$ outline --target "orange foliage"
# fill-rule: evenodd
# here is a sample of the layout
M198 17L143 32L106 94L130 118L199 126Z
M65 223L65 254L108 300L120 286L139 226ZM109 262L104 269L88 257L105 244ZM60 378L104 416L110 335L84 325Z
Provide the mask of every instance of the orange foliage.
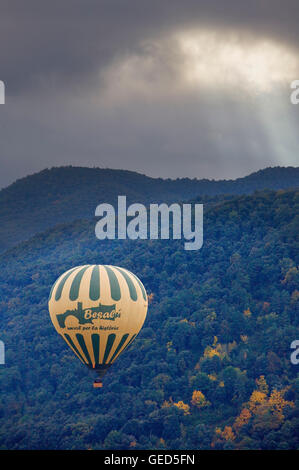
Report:
M191 401L192 405L193 405L200 409L210 405L210 402L206 400L205 396L204 395L201 391L194 390L192 395L192 399Z
M250 411L246 408L244 408L241 412L239 416L237 417L233 426L236 431L237 431L243 427L244 425L248 423L251 417L252 416Z
M235 439L235 435L231 427L229 426L225 426L224 431L222 433L222 439L223 437L226 441L231 440L231 441Z
M243 313L245 317L250 317L252 315L250 309L249 308L245 310L244 311Z
M257 390L253 390L252 394L249 401L249 408L252 413L255 414L259 406L260 406L265 403L267 397L266 394Z
M268 402L268 404L272 412L278 417L282 419L284 419L283 411L286 406L294 407L294 403L290 401L286 401L283 397L285 390L280 391L274 390L273 391L270 396Z
M264 375L262 375L258 378L260 379L256 379L256 382L258 390L259 391L267 395L268 395L269 389L266 381Z
M183 410L185 415L191 414L190 413L190 407L187 403L186 405L183 401L179 401L176 403L174 403L174 407L175 406L180 409Z
M214 447L215 443L215 440L218 441L220 440L231 441L235 440L235 436L236 437L233 431L231 426L225 426L224 430L222 432L220 428L216 427L215 431L215 435L216 439L215 438L211 444L211 447Z

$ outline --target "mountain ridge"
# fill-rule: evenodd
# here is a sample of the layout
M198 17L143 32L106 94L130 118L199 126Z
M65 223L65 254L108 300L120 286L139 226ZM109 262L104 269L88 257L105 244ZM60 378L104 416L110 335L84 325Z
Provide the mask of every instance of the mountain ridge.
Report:
M263 174L272 174L280 171L289 172L295 170L298 177L299 173L299 166L280 166L266 167L252 172L244 176L231 179L200 178L196 177L192 178L188 177L166 178L149 176L143 173L137 171L122 169L118 169L95 167L89 167L69 165L65 165L61 166L54 166L50 168L47 167L40 171L18 178L7 186L0 189L0 194L10 188L15 186L24 181L49 172L56 172L62 170L68 169L71 171L82 170L86 172L91 172L112 173L116 174L119 173L123 175L137 175L142 178L146 178L155 181L173 182L182 181L191 181L217 183L227 183L241 181L248 179L252 179L256 176L260 176Z
M0 191L0 251L2 252L20 242L29 238L33 235L61 223L82 218L92 218L97 205L102 202L116 203L118 195L126 195L128 203L135 202L147 203L154 202L164 202L169 203L189 200L204 196L215 196L225 194L249 194L257 190L269 189L273 190L294 188L298 187L299 177L299 167L276 167L260 170L245 177L234 180L218 180L179 178L175 180L149 177L132 171L68 166L69 167L54 167L20 179Z

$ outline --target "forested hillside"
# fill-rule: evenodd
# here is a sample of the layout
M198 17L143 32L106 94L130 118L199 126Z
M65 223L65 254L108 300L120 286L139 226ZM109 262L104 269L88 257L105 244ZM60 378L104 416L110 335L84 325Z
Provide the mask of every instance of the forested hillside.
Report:
M293 449L298 447L298 394L299 390L298 367L290 363L290 343L299 336L298 296L298 265L299 193L295 191L267 191L233 198L206 209L204 215L204 246L197 252L184 251L182 241L98 241L94 235L94 221L84 220L64 224L40 234L0 256L0 333L6 347L6 365L0 367L0 448L7 449ZM87 263L114 264L130 269L141 278L150 296L149 312L144 327L134 343L107 373L102 390L92 389L93 374L81 364L54 330L46 307L50 287L59 274L73 266ZM62 216L67 194L72 194L69 204L76 199L70 187L55 195L47 188L32 210L49 198L53 207L60 207ZM74 182L78 196L82 198L79 182ZM8 193L2 193L3 200L10 201ZM118 186L115 194L125 193ZM28 201L21 201L21 207L28 206ZM47 205L48 217L53 217Z
M223 194L248 194L257 190L298 188L299 176L299 168L287 167L289 168L278 167L261 170L246 177L233 180L213 181L215 180L181 178L176 180L156 178L152 178L130 171L93 168L69 167L47 169L39 173L21 179L0 192L0 253L20 242L30 238L37 233L53 227L62 222L69 222L83 218L93 218L96 206L101 202L116 203L118 195L126 195L129 203L134 202L148 203L154 201L168 202L173 201L177 202L192 199L198 196L213 196Z

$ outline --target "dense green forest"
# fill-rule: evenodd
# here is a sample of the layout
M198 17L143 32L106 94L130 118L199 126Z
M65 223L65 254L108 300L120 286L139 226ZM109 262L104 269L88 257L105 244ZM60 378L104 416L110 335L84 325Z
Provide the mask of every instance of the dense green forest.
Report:
M98 241L94 234L95 220L79 220L50 228L0 256L0 335L6 346L6 365L0 367L0 447L5 449L298 449L299 399L298 366L292 365L290 359L292 341L299 338L298 302L299 298L298 267L299 192L294 190L256 192L251 195L233 196L204 208L204 246L197 252L184 251L181 240L171 241L130 240ZM122 355L105 376L103 390L92 389L94 375L81 364L54 330L47 309L47 300L51 285L62 272L73 266L87 263L116 264L135 272L144 283L150 298L149 312L144 327L131 347ZM59 207L60 196L67 205L66 196L56 194ZM51 203L44 207L51 218ZM222 192L232 192L232 187Z
M20 179L8 187L0 191L0 252L12 247L17 243L30 238L37 233L53 227L59 223L68 222L82 218L93 218L96 206L102 202L115 204L118 195L126 195L129 203L134 202L148 203L161 201L166 202L177 202L196 198L198 196L215 196L225 194L233 195L251 193L256 190L271 189L284 189L297 188L299 179L299 168L287 167L266 168L243 178L219 181L202 179L179 178L175 180L148 177L131 171L93 168L69 167L47 169L36 174Z

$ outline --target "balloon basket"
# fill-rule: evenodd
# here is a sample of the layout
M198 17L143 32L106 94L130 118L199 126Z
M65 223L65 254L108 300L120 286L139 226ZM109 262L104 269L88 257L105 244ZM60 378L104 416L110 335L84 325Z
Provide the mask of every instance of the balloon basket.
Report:
M93 388L102 388L103 386L102 380L108 369L111 365L112 364L97 364L95 368L93 368L97 373L98 374L98 378L95 379L93 384Z
M93 388L102 388L103 386L102 380L101 382L98 378L97 380L95 380L93 384Z

